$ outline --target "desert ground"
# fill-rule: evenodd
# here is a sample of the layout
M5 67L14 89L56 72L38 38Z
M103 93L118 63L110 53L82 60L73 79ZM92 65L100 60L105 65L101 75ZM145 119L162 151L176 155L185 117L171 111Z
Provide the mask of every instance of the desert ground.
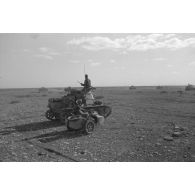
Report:
M37 89L0 89L0 161L34 162L39 161L86 162L86 161L99 162L112 162L120 161L125 162L134 161L138 162L143 161L195 161L195 91L185 91L183 87L170 87L172 86L161 89L156 89L156 87L139 87L131 90L127 87L107 87L97 88L95 95L104 96L103 102L112 107L112 113L106 120L104 126L98 127L92 134L88 135L78 131L67 131L66 127L59 122L49 121L45 118L44 114L47 109L48 98L53 97L61 97L64 93L63 88L50 88L48 92L39 93Z

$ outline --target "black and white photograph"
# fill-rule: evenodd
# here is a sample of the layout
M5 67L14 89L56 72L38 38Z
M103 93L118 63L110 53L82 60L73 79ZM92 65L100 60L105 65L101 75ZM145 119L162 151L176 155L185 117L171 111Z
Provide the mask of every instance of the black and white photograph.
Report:
M0 0L0 174L1 194L6 195L13 194L28 195L43 194L69 195L132 194L138 195L193 194L194 189L193 178L195 174L195 55L194 1L190 0L181 1L157 0L97 0L54 0L5 0Z
M138 34L89 34L85 33L81 34L56 33L50 34L14 34L0 34L1 98L0 102L1 110L0 116L1 122L1 142L0 161L42 161L105 162L120 161L125 162L134 161L138 162L145 161L195 161L195 85L195 79L194 75L195 69L195 34L160 33Z

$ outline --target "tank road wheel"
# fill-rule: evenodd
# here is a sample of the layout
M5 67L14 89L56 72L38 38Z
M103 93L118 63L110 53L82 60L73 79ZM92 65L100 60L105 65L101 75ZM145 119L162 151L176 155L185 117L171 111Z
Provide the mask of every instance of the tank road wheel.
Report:
M55 120L55 116L53 112L51 110L47 110L45 114L45 115L48 120L53 120L51 121Z
M91 134L94 130L95 128L95 124L93 120L92 119L88 119L85 124L84 128L84 132L87 134Z

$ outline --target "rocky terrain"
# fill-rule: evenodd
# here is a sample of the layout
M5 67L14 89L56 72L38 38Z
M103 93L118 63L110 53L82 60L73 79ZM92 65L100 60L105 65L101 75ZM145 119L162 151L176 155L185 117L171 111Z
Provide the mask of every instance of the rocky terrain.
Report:
M63 95L63 89L51 89L47 92L40 93L37 89L0 89L0 161L69 161L73 162L82 161L124 161L195 161L195 92L191 91L186 91L181 87L166 87L162 89L157 89L154 87L137 87L133 91L126 87L114 87L112 88L97 88L96 94L104 97L103 101L112 107L113 111L111 115L105 122L104 127L97 127L95 131L90 135L86 135L81 132L71 131L67 131L66 127L57 122L53 122L49 121L45 118L44 114L47 109L47 102L49 97L59 97Z

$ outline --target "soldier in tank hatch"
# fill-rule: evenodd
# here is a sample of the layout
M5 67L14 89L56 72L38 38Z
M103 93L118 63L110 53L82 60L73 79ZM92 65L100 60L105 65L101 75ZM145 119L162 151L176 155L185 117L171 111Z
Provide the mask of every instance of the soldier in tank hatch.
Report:
M86 93L90 91L92 87L91 86L91 80L89 79L87 74L85 74L85 78L84 83L80 83L81 85L82 87L83 85L83 91Z

